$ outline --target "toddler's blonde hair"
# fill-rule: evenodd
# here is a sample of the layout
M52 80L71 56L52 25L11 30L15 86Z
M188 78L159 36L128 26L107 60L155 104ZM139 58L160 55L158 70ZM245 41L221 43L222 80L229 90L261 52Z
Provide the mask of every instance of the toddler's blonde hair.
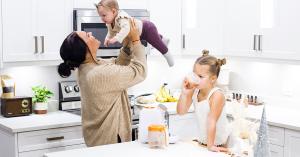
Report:
M106 8L119 10L119 6L117 0L102 0L97 4L95 4L96 8L98 9L99 6L102 6Z
M219 71L220 73L221 66L226 64L226 60L225 58L221 59L217 59L216 57L209 55L209 51L207 50L203 50L202 52L202 56L197 59L195 63L196 64L204 65L208 65L210 67L209 69L210 73L217 76L218 77L219 75Z

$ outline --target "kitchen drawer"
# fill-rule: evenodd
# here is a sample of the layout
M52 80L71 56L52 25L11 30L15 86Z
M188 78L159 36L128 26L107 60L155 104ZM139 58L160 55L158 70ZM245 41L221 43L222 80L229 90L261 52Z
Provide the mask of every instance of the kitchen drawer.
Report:
M82 130L81 126L75 126L73 127L69 127L52 129L35 131L28 132L18 133L18 142L19 152L30 151L34 150L52 148L57 147L68 146L78 144L83 144L84 142L82 134Z
M283 128L272 126L269 125L269 139L270 143L276 145L280 146L284 146L284 128Z
M63 147L54 148L46 149L38 150L27 152L23 152L19 153L19 157L43 157L45 153L49 153L54 152L62 151L74 149L84 148L87 146L84 144L78 144L80 145L75 145Z
M170 115L169 124L169 131L171 135L175 135L179 137L179 139L184 140L192 140L198 137L198 126L195 119L194 113L189 113L181 116L179 115Z
M271 157L284 157L284 147L279 146L271 144L270 145L270 153Z

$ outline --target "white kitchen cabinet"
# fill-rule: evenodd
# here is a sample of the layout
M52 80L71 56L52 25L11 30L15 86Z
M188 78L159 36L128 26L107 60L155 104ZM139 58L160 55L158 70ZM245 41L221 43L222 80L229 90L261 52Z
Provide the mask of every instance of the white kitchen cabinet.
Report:
M284 133L285 129L283 128L269 125L268 130L269 135L270 149L271 157L283 157L284 153Z
M270 153L271 157L284 157L284 148L280 146L271 144L269 145L270 147Z
M182 0L182 46L184 54L197 54L201 55L203 49L209 50L211 55L218 54L222 54L222 47L223 25L223 19L224 1L216 0Z
M244 1L236 0L225 0L224 10L224 25L223 48L225 55L242 56L250 56L251 53L255 53L254 46L254 35L259 33L259 15L260 11L258 6L259 0L242 0Z
M2 36L3 38L2 31L2 11L0 11L0 68L2 68L2 52L3 48L2 43ZM2 8L2 0L0 0L0 8Z
M285 140L284 153L284 157L299 157L300 155L300 151L299 147L300 143L300 132L298 131L291 130L287 129L285 129Z
M148 9L149 5L149 0L129 0L131 1L125 0L118 0L118 2L120 9ZM99 0L75 0L74 7L75 8L90 8L94 9L95 7L94 3L95 4L97 4L101 1Z
M284 145L284 128L273 126L269 125L269 131L268 129L269 136L269 140L271 144L281 146L283 147Z
M18 0L8 1L2 1L2 5L1 9L2 15L3 49L3 62L31 61L52 60L56 60L60 59L59 50L61 44L65 38L72 30L71 23L72 25L72 16L73 0L54 0L50 1L46 0L27 0L29 1Z
M300 19L300 1L296 0L273 0L274 17L271 21L272 27L268 28L262 28L261 32L262 36L262 53L268 56L268 57L275 58L300 60L300 49L299 45L300 37L300 21L295 19Z
M59 128L53 129L41 130L25 132L11 133L4 130L0 130L0 151L4 157L42 157L46 153L65 150L78 148L82 148L86 147L82 135L82 130L81 126L75 126L71 127Z
M198 136L198 126L196 122L194 113L188 113L184 115L170 115L169 120L169 131L171 135L177 135L180 139L187 140L192 140L197 138Z
M298 44L300 37L300 32L299 28L300 24L299 20L294 20L300 18L300 2L296 0L266 0L262 1L258 0L246 0L242 1L236 0L225 0L224 25L224 30L223 47L225 55L234 56L250 57L274 59L300 60L300 48Z
M170 39L168 47L170 53L173 54L180 54L181 52L181 0L164 0L159 2L159 6L156 1L151 1L149 2L150 20L155 24L157 28L159 33L163 36L169 39ZM160 55L160 53L156 49L152 49L151 51L153 55ZM170 7L165 7L167 6L172 6Z
M43 157L44 154L47 153L62 151L68 150L75 149L85 148L86 147L85 144L78 144L80 145L75 145L63 147L54 148L43 150L38 150L34 151L26 152L19 153L19 157Z

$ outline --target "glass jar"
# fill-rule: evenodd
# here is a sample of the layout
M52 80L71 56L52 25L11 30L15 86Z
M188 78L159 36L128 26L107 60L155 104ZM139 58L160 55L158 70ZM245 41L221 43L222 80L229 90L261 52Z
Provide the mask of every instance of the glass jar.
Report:
M167 147L168 144L167 129L164 125L150 125L148 128L148 143L151 149L152 148L163 148Z

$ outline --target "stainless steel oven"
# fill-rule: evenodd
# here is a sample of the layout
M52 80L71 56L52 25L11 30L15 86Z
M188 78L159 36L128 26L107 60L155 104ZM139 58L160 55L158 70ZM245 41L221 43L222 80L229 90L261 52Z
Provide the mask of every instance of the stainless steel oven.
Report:
M103 43L107 33L107 29L106 25L101 19L98 14L96 9L75 9L73 12L73 30L76 31L83 31L92 32L93 36L99 40ZM117 56L122 45L119 43L115 43L117 44L108 45L110 46L106 47L102 44L101 44L97 53L97 56L104 57L106 57ZM124 9L129 15L137 19L145 20L149 20L150 16L148 11L143 9ZM142 41L143 44L146 48L147 55L150 51L150 48L145 41Z

